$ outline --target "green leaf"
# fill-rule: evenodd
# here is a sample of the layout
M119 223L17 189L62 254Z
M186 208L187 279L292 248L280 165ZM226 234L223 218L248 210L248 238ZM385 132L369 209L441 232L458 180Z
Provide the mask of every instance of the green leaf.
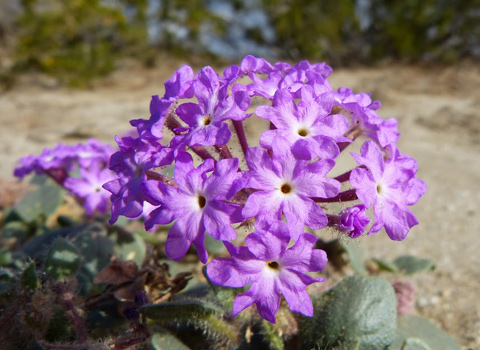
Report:
M222 305L223 305L228 312L232 311L234 301L237 295L238 294L244 292L243 288L228 288L216 285L210 280L206 272L206 266L203 266L202 271L204 276L207 280L214 294L217 301Z
M313 317L305 320L301 324L299 337L302 342L302 348L311 348L315 347L324 348L338 347L343 344L348 344L355 348L358 342L358 350L382 350L392 343L395 336L397 315L395 293L390 283L385 279L377 277L357 276L352 276L344 279L336 287L315 298L315 313Z
M207 316L211 314L217 314L222 315L223 311L214 304L194 299L186 299L186 300L157 304L149 305L142 307L140 311L148 318L165 322L192 321L202 319L206 319Z
M39 283L38 282L38 278L35 267L35 264L32 260L26 267L23 271L20 278L21 285L26 288L30 290L34 290L38 288Z
M394 263L381 259L373 258L372 261L374 261L378 266L380 270L396 273L398 272L398 268Z
M405 256L401 256L394 260L394 264L397 268L399 272L406 275L410 275L428 270L434 270L436 267L435 262L429 259L419 258L414 256L406 255Z
M428 347L424 349L441 350L460 350L461 348L454 338L437 326L423 317L412 315L409 315L398 318L398 328L396 337L392 345L387 349L391 350L422 349L424 348L419 348L421 341ZM417 348L413 347L416 342ZM412 339L416 337L416 341ZM406 347L407 345L412 347Z
M109 264L114 250L113 241L106 237L107 233L105 228L101 225L97 224L92 224L83 227L81 233L77 235L73 238L72 242L78 250L82 258L82 262L81 271L87 276L92 279Z
M56 280L71 276L73 276L78 270L81 264L81 259L79 255L78 249L65 239L61 238L57 238L53 243L47 255L44 267L45 272L51 277Z
M348 239L348 241L340 240L340 244L347 254L349 260L351 265L355 272L362 275L366 275L367 271L365 267L364 258L364 251L360 244L359 240Z
M0 266L4 266L8 264L12 259L12 255L10 251L6 248L0 248Z
M416 338L410 338L406 339L402 347L402 350L432 350L430 347L421 340Z
M21 202L14 207L15 210L25 223L30 223L35 222L40 217L44 215L45 219L54 214L62 202L64 196L64 192L58 185L45 176L37 175L32 178L31 183L37 186L37 188L31 192L27 193L22 199Z
M270 349L275 350L284 350L284 343L281 334L278 329L274 325L269 322L264 320L262 323L262 326L265 338L269 340L268 341Z
M2 237L5 238L16 238L19 242L24 241L27 237L29 229L28 225L21 221L11 221L9 222L4 224L3 226L2 233Z
M209 254L218 255L225 251L226 249L222 241L218 240L207 234L205 238L205 247Z
M152 346L156 350L189 350L191 349L184 344L176 337L170 333L162 330L163 331L158 331L152 336L151 341Z
M140 267L142 264L146 254L146 246L144 240L140 237L120 228L116 228L118 229L112 234L110 236L115 242L116 255L123 260L132 260Z

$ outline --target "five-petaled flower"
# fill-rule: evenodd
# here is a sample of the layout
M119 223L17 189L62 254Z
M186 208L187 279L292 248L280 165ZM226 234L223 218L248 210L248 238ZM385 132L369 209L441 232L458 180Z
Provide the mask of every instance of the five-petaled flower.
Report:
M281 294L284 296L291 310L309 316L313 316L313 306L306 287L312 283L325 281L323 278L313 278L305 273L323 270L327 262L326 253L321 249L312 249L317 239L314 235L306 233L300 235L294 245L288 249L290 235L287 225L280 221L258 226L257 231L245 237L246 247L237 247L226 241L225 245L232 258L215 258L207 267L207 275L212 282L221 286L237 288L251 284L250 289L245 293L237 295L233 305L232 316L236 315L255 303L260 316L275 324L275 317L280 305Z

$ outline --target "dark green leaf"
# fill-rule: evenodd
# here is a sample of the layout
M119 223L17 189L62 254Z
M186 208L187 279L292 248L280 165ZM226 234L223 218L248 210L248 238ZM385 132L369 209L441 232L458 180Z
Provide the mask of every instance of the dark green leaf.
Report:
M170 333L166 331L158 331L152 336L151 341L152 345L155 350L190 350L190 348L183 344L180 340Z
M27 237L29 229L28 225L21 221L11 221L9 222L4 224L2 231L2 237L7 238L16 238L19 242L24 241Z
M23 271L21 275L20 281L22 286L30 290L34 290L38 288L39 283L38 282L38 278L35 267L35 264L32 260L26 267Z
M207 302L194 299L189 299L185 300L158 304L148 305L141 308L141 312L148 318L167 322L182 321L191 321L200 319L204 319L211 314L217 314L222 315L223 311L215 305Z
M79 255L78 249L65 239L59 237L52 245L49 251L45 262L44 269L46 273L56 280L72 276L77 272L81 264L81 259Z
M81 271L87 276L92 279L103 269L109 264L114 251L113 241L106 237L107 232L103 226L98 224L92 224L83 227L81 233L75 236L72 240L72 244L78 249L82 259L82 264Z
M146 252L146 248L145 243L142 238L127 231L123 229L119 228L112 234L110 236L116 244L115 246L116 254L118 257L124 260L134 260L137 266L141 266L145 257Z

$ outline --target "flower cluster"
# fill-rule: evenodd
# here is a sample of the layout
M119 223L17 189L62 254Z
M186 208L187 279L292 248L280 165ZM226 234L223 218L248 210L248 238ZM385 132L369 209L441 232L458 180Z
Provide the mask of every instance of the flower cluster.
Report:
M38 156L31 155L24 157L19 160L20 165L14 169L14 175L21 179L30 173L43 174L48 176L71 193L84 208L87 215L92 215L97 212L106 213L108 209L110 193L102 188L103 183L115 179L115 173L108 169L109 160L111 156L116 150L112 147L102 143L95 139L90 139L84 144L70 145L58 144L54 149L44 149L42 153Z
M416 178L417 165L415 160L399 151L397 144L399 136L396 119L383 120L375 112L381 105L367 94L356 94L348 88L332 89L327 79L333 70L324 63L314 64L304 61L294 65L283 63L271 64L264 59L246 56L239 66L228 67L221 76L208 65L195 75L190 66L182 66L165 84L164 97L152 96L149 118L130 121L137 132L137 137L116 138L120 149L111 158L110 169L116 172L117 177L103 186L111 193L112 209L111 224L121 215L132 219L144 214L146 228L173 223L166 240L165 253L172 260L181 260L193 244L202 263L207 263L209 257L204 243L206 234L224 242L231 258L216 258L207 265L207 274L213 283L228 287L251 287L248 291L236 297L233 307L233 316L255 303L261 317L274 323L282 294L292 310L310 316L314 312L306 287L319 281L306 273L322 271L327 261L325 252L314 248L316 236L305 232L305 227L314 230L333 228L353 238L377 232L383 228L392 240L402 240L418 221L408 207L416 203L426 190L425 183ZM258 129L263 123L267 126L258 140L246 139L245 126ZM254 231L245 237L237 237L237 228L241 227L254 227ZM360 155L344 151L354 142L361 144ZM344 173L334 168L340 163L349 167ZM243 238L246 245L237 247L232 241ZM250 141L259 142L260 147L249 146ZM164 170L173 165L173 176Z

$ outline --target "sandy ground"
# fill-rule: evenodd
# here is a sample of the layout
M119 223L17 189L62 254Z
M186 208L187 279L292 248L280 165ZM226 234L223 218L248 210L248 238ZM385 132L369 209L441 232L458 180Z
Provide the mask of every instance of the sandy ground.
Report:
M400 150L418 160L419 164L418 176L428 184L429 191L413 209L421 222L403 242L391 242L384 232L360 240L369 257L377 257L392 260L401 254L411 254L434 259L437 263L436 271L413 277L418 289L416 311L431 318L457 338L463 346L480 350L480 305L477 294L480 290L480 271L479 267L480 241L477 236L480 230L480 66L468 62L450 68L390 66L335 70L330 79L333 87L348 86L359 92L371 92L373 98L381 101L383 106L378 113L383 117L397 117L401 133ZM129 119L148 117L150 95L162 94L164 82L181 63L170 60L164 63L157 70L125 69L104 81L95 90L81 91L55 88L49 78L32 76L23 79L15 89L0 96L0 177L9 180L17 159L24 155L40 153L42 148L55 146L57 142L77 143L90 136L113 144L113 135L122 134L130 128Z

